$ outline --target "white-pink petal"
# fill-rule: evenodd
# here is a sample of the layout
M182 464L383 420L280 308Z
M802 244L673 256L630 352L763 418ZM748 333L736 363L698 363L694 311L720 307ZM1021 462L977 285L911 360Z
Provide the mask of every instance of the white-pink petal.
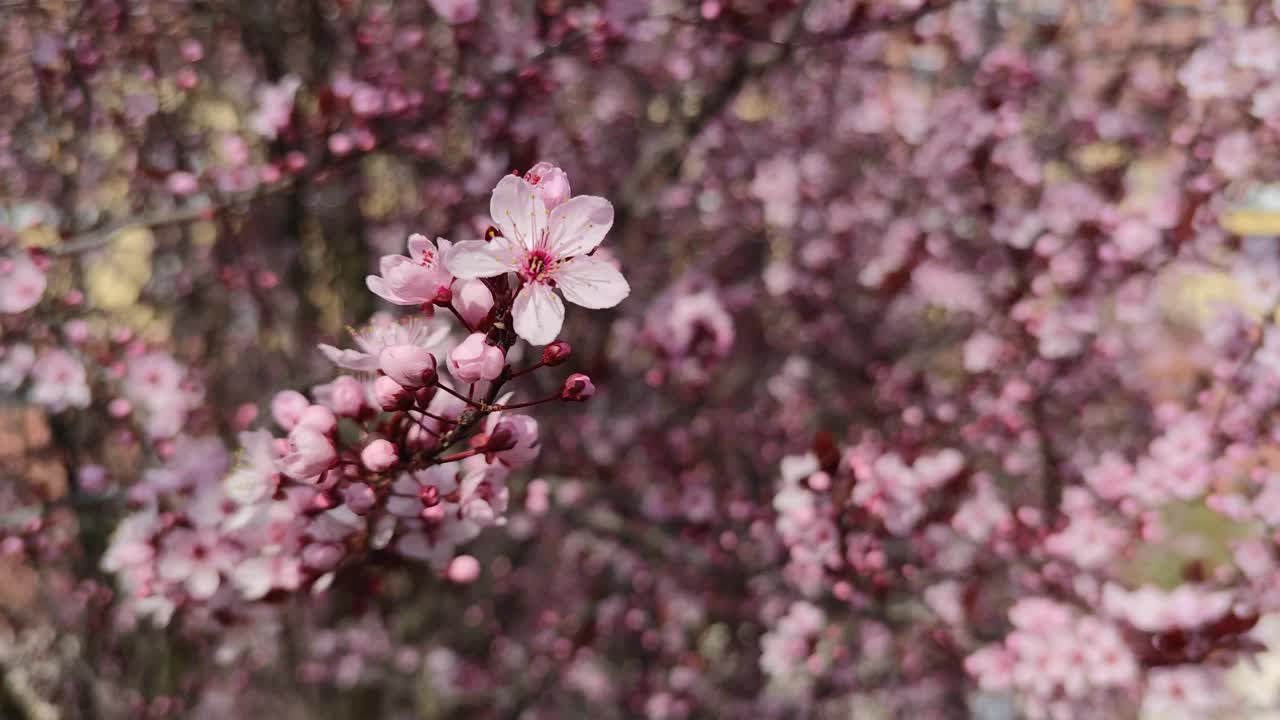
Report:
M616 268L608 262L587 256L578 256L560 265L556 272L555 279L558 287L569 302L590 309L598 309L614 307L629 295L630 289L628 282Z
M485 278L500 275L517 268L517 258L510 242L499 237L488 242L479 240L458 242L453 245L445 259L446 268L455 277L461 279Z
M339 367L360 371L374 372L377 368L377 356L349 349L342 349L326 344L319 344L318 347L328 360Z
M419 304L418 302L402 298L388 287L383 277L372 275L366 276L366 285L369 290L383 299L394 304L401 305L410 305Z
M547 345L556 339L562 326L565 312L563 303L547 284L541 283L531 283L522 288L516 297L513 306L514 329L518 335L533 345Z
M614 209L610 202L600 197L583 195L571 198L550 213L548 249L558 258L566 258L586 254L601 244L614 221Z
M435 262L436 249L435 245L427 238L420 234L415 233L410 236L407 243L407 248L411 259L417 262L422 261L424 257L429 257L431 262Z
M503 176L491 195L490 214L503 236L529 250L534 249L541 240L546 231L548 220L548 213L540 196L533 185L521 178L513 175Z

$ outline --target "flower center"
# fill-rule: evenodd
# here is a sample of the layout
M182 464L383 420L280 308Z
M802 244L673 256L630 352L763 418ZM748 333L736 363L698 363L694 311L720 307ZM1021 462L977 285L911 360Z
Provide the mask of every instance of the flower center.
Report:
M520 272L521 277L527 282L549 282L556 265L556 259L544 250L533 250L527 254Z

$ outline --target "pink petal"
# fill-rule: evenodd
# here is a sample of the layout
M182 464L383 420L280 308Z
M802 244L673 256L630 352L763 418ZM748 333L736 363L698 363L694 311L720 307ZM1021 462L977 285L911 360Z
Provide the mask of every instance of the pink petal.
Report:
M490 212L492 218L502 232L503 236L527 249L534 249L542 239L547 229L548 213L542 200L533 185L519 177L507 174L496 186L491 197Z
M566 258L585 254L599 246L614 222L614 211L612 205L603 198L592 196L577 196L560 205L549 216L549 248L556 257Z
M387 301L399 305L410 305L419 304L413 301L403 299L395 293L387 286L385 281L382 277L374 275L370 275L366 277L366 286L372 292Z
M533 345L545 345L555 340L562 326L564 315L564 304L548 285L541 283L534 283L525 286L516 296L513 307L514 328L517 334Z
M451 274L460 279L470 279L495 276L516 269L515 255L509 242L495 238L492 242L478 241L465 241L454 244L445 260L445 264Z
M211 567L205 566L197 569L187 578L186 585L187 589L194 598L201 599L206 599L212 596L217 590L220 584L220 579L218 571Z
M586 308L595 309L614 307L629 295L630 289L628 282L617 269L605 261L586 256L578 256L560 265L557 270L555 278L557 285L568 301Z
M361 371L374 372L377 368L377 357L358 351L347 349L341 349L325 344L319 344L318 348L335 366Z
M407 244L409 255L413 261L421 261L423 257L429 254L434 258L436 251L435 245L423 235L415 233L410 236Z

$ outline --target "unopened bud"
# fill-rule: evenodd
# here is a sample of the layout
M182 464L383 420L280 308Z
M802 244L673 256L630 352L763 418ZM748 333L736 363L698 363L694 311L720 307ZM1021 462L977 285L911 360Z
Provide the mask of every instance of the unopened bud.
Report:
M569 343L564 341L555 341L544 348L542 356L542 363L547 366L556 366L565 362L571 356L571 347Z
M439 489L434 485L427 485L422 487L419 493L419 498L425 508L429 508L434 507L440 503L440 496Z
M437 379L435 356L420 346L404 344L384 348L379 355L379 369L403 387L414 388L434 385Z
M363 515L373 509L377 502L377 495L371 487L362 483L349 485L343 492L346 506L354 513L358 515Z
M377 401L382 409L389 412L408 410L414 403L414 397L412 393L387 375L377 376L374 385L374 393Z
M579 373L574 373L567 378L563 384L560 397L565 401L585 401L594 395L595 391L595 386L587 375Z
M368 469L374 472L382 472L391 468L398 462L398 453L395 445L384 439L379 438L372 441L361 452L361 462Z

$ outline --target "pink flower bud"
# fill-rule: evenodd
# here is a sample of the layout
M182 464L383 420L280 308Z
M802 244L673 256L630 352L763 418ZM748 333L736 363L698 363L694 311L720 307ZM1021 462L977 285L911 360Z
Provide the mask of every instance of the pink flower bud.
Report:
M374 391L377 402L382 409L388 412L401 411L406 410L413 406L413 395L388 375L377 376L374 382Z
M419 492L419 498L425 508L431 508L437 506L440 501L440 493L438 488L434 485L424 485Z
M310 427L300 424L291 431L289 437L289 453L280 459L281 472L294 479L305 479L317 476L333 466L337 460L336 450L332 442L326 435Z
M305 427L321 434L330 435L336 430L337 418L334 412L328 408L320 405L309 405L300 415L294 429Z
M318 572L326 572L336 567L340 561L343 553L340 546L330 543L313 543L306 546L302 552L302 560L305 567Z
M505 466L513 468L526 465L535 459L540 451L538 422L533 418L525 415L503 413L492 417L498 418L489 425L488 438L484 451Z
M188 196L195 193L199 188L199 184L197 178L189 172L178 171L170 174L166 180L166 185L169 191L174 194L180 196Z
M478 329L483 324L494 305L493 295L486 284L480 279L456 280L452 285L454 307L458 311L469 326Z
M278 425L286 431L291 430L295 427L302 412L309 407L310 403L307 398L297 391L288 390L277 393L273 398L271 404L271 411L273 418Z
M566 174L559 168L547 162L539 162L525 173L524 179L534 185L536 190L543 200L545 207L549 212L570 198L570 185Z
M126 398L114 398L108 405L108 412L111 417L116 418L122 418L128 416L132 411L132 405Z
M547 366L557 366L565 362L571 356L571 347L569 343L564 341L555 341L544 348L542 356L542 363Z
M343 492L345 504L352 512L358 515L365 515L377 505L377 495L371 487L362 483L349 485Z
M574 373L565 380L561 393L561 399L565 401L585 401L594 395L595 391L595 386L587 375L579 373Z
M384 439L375 439L364 448L361 453L361 462L365 467L374 472L382 472L394 466L398 461L398 454L395 445Z
M379 369L397 383L406 388L416 388L435 385L436 377L436 358L425 349L414 345L397 345L382 349L379 358Z
M459 555L451 561L446 572L448 579L458 584L468 584L477 580L480 574L481 568L478 560L471 555Z
M366 407L365 389L363 383L349 375L343 375L335 379L330 387L332 408L338 416L353 418L358 417Z
M465 383L472 383L484 380L493 380L500 375L505 365L505 356L502 350L485 342L485 336L480 333L473 333L449 353L449 363L452 374L459 380Z

